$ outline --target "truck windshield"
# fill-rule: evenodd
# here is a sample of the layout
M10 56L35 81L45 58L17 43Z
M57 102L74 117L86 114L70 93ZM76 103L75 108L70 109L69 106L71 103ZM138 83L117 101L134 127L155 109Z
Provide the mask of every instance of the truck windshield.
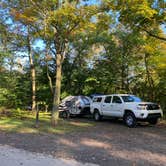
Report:
M141 102L142 101L139 97L135 96L121 96L124 102Z

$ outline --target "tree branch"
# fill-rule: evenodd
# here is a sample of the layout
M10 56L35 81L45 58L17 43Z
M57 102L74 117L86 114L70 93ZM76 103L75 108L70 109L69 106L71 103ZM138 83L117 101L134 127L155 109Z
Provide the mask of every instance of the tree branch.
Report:
M142 30L144 31L150 36L156 38L160 40L166 41L166 38L164 37L158 36L152 33L145 29Z

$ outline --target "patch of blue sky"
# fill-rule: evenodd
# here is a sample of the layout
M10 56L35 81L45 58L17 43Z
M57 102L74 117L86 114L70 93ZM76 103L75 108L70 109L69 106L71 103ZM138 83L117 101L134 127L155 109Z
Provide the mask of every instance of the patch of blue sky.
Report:
M39 39L38 39L34 41L33 46L34 49L38 49L38 50L42 51L45 47L46 46L43 40Z
M83 5L94 5L102 3L101 2L101 0L82 0L81 3Z
M165 35L166 33L166 25L164 24L162 25L161 26L161 27L163 31Z

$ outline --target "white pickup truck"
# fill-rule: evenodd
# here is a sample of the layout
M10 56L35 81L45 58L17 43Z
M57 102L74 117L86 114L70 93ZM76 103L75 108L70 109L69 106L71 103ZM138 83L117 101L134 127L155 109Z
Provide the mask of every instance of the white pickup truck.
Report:
M91 102L90 111L92 113L95 120L98 121L104 116L106 116L118 118L122 118L128 127L135 127L137 123L138 119L140 121L146 121L150 123L151 124L155 124L159 121L157 120L162 117L163 113L159 105L154 103L148 102L142 102L141 99L133 95L125 94L111 94L113 95L109 95L95 96Z

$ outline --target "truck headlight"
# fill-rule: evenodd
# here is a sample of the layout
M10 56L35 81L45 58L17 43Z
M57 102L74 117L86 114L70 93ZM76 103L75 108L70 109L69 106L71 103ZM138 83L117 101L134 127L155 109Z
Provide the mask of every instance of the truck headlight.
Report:
M137 108L137 110L146 110L146 105L138 105Z

